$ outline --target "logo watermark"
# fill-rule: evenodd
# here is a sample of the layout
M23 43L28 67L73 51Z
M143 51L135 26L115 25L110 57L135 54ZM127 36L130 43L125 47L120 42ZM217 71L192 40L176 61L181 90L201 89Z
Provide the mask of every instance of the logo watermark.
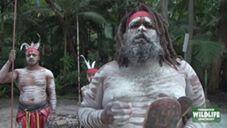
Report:
M195 122L220 122L221 118L221 114L219 109L216 107L214 108L192 108L192 121Z

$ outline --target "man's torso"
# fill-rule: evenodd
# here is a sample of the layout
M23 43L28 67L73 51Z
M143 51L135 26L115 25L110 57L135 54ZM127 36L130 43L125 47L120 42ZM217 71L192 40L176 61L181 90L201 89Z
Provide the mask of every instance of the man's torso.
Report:
M18 75L18 85L20 92L19 102L29 105L30 104L38 104L47 100L47 94L46 90L47 86L47 78L48 74L47 73L47 69L43 68L42 68L38 70L29 70L26 68L22 68L24 69L17 69Z
M110 74L106 75L103 85L104 92L103 97L103 103L102 101L103 106L112 101L118 100L119 101L128 103L132 103L132 107L133 111L132 116L129 121L124 127L128 128L129 127L142 127L146 113L150 104L156 100L162 97L169 97L178 98L185 95L185 86L186 86L184 74L180 73L175 69L167 65L164 65L161 67L158 66L154 68L145 68L148 69L141 72L141 69L136 69L132 70L127 68L120 68L114 64L112 64L112 69L110 65Z

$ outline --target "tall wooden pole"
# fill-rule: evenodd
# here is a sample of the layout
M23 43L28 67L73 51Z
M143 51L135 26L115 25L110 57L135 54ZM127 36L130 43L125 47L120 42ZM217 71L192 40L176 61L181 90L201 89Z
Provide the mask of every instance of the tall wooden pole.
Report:
M14 73L13 75L14 71L14 60L12 63L12 72L11 87L11 100L10 104L11 112L10 121L11 121L10 125L11 123L11 128L13 128L13 114L14 100L14 94L13 90L14 92L13 86L14 88L14 78L13 80L14 76L13 78ZM14 17L13 21L14 19L13 24L13 39L12 50L15 50L15 45L16 31L16 24L17 10L17 0L14 0Z
M77 24L77 65L78 73L76 74L78 74L77 78L78 84L78 96L79 104L81 102L81 98L80 83L80 49L79 44L80 46L79 37L79 23L78 14L76 19L77 21L76 20Z

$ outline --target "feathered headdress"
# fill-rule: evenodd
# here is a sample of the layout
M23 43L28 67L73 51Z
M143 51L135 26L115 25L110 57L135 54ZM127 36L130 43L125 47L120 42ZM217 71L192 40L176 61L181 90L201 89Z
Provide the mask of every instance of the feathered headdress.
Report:
M25 47L26 53L32 52L39 53L39 49L38 51L40 44L41 39L40 41L40 36L41 35L37 34L39 38L39 41L37 43L31 42L30 46L28 43L22 43L20 47L21 52L23 49L23 47Z
M94 74L99 70L96 68L95 67L96 60L95 62L94 60L90 66L90 61L89 60L87 61L85 57L82 55L80 55L84 60L87 67L87 71L85 71L89 74Z

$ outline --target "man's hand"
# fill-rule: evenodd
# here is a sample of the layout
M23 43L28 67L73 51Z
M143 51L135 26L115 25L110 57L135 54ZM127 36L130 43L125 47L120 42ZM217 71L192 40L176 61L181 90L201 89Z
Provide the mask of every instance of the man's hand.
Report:
M112 124L112 123L116 125L122 125L126 123L128 121L132 114L132 107L131 103L127 103L118 101L113 101L115 102L108 103L104 109L104 110L101 115L101 121L105 124Z
M16 55L16 51L15 50L11 50L9 54L9 60L10 62L14 62Z
M51 111L48 117L48 122L51 121L53 121L55 117L55 112L51 110Z

